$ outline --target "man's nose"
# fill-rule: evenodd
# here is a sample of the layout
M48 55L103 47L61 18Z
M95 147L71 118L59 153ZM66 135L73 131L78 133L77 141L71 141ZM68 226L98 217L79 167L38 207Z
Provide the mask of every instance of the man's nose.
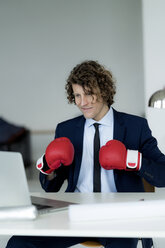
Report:
M85 106L88 102L86 96L83 96L81 99L81 106Z

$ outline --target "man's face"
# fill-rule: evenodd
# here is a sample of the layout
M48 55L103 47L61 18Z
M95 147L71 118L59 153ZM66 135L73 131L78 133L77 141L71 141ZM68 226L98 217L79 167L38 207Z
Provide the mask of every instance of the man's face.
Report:
M98 121L103 118L106 113L108 112L109 108L106 103L104 103L102 98L100 96L99 100L95 94L86 94L81 86L77 84L72 84L73 93L75 98L75 103L83 114L85 118L91 118L97 121Z

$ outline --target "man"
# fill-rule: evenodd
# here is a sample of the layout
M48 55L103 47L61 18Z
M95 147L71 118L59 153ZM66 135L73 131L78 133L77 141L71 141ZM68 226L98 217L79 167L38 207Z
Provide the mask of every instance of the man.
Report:
M71 72L67 81L66 88L67 96L70 103L75 103L83 115L63 122L57 125L55 136L55 140L50 143L46 149L45 154L38 160L37 167L41 172L40 177L41 184L45 191L50 192L55 192L59 191L64 181L69 181L65 192L144 192L142 178L144 177L149 183L158 187L165 187L165 157L158 148L156 139L152 136L149 128L146 119L128 114L118 112L111 107L114 101L115 89L115 84L111 73L98 63L94 61L85 61L74 68ZM13 237L9 242L7 248L32 247L39 248L67 247L90 239L82 238L34 237ZM123 239L117 238L100 238L96 239L107 248L135 248L139 239L133 238L127 238ZM97 166L99 159L100 165ZM98 142L100 147L98 150Z

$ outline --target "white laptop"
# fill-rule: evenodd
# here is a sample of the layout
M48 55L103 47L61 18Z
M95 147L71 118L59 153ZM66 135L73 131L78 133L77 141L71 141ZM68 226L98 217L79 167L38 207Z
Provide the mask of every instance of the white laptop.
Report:
M53 211L57 211L67 209L69 205L74 203L56 200L54 200L38 197L30 197L27 180L23 161L21 153L16 152L0 151L0 210L0 220L13 219L35 219L38 215L48 213ZM34 202L34 204L31 203Z

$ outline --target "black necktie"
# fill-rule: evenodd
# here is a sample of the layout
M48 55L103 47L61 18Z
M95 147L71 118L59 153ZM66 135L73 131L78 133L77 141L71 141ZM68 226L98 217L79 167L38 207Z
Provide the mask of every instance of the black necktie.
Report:
M99 162L99 156L100 144L99 129L99 125L101 124L95 123L93 124L95 128L94 143L94 170L93 187L93 192L101 192L101 179L100 174L101 168Z

